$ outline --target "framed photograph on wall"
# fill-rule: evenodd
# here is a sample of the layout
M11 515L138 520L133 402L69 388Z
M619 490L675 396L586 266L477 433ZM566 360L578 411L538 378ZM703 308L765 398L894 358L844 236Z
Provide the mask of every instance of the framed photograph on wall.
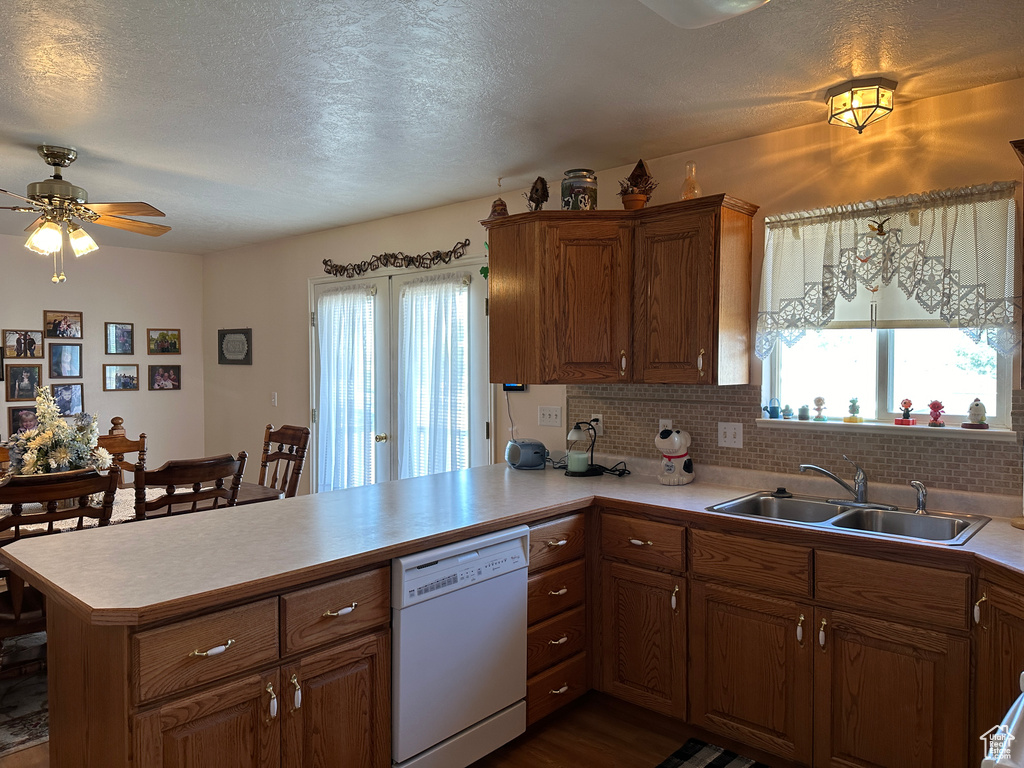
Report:
M83 317L81 312L62 310L44 310L43 319L44 328L43 332L46 338L65 338L82 339Z
M61 383L59 384L51 384L51 390L54 400L57 405L61 416L72 416L83 413L83 383Z
M14 359L42 359L45 355L42 331L22 330L5 330L3 332L3 350L5 358Z
M7 401L34 401L36 396L36 389L40 386L42 379L42 365L5 364Z
M105 355L129 355L134 354L134 323L128 323L106 322L105 327Z
M130 391L139 389L139 366L135 364L103 364L103 391Z
M181 354L180 329L147 329L147 351L149 355L164 354Z
M8 408L8 419L9 435L13 435L20 431L34 429L38 424L36 414L36 405L30 406L16 406Z
M252 365L252 328L218 330L218 364L227 365Z
M63 378L80 378L82 374L82 344L62 343L51 343L49 345L50 364L49 369L49 376L54 379Z
M149 365L148 385L149 390L180 390L181 386L181 365L165 365L161 366Z

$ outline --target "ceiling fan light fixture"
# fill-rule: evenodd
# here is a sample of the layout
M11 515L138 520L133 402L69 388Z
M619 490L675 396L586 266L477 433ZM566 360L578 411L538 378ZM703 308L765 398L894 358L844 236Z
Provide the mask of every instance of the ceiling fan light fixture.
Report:
M33 231L26 242L25 247L39 254L47 255L60 250L62 239L62 231L59 225L52 221L45 221Z
M828 108L828 123L848 126L854 128L860 135L866 126L878 121L889 115L894 107L894 93L897 83L885 78L878 77L851 81L835 86L826 92L826 101Z
M75 223L69 223L69 229L68 236L75 256L79 257L97 250L98 246L91 236L80 226Z
M686 29L696 29L712 25L756 9L766 4L770 0L640 0L641 3L676 26Z

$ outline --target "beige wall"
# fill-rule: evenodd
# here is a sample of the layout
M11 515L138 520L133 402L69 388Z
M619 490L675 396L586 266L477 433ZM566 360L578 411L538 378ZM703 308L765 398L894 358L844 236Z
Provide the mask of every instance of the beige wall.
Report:
M686 160L695 160L705 194L725 192L760 205L755 221L753 299L756 307L765 215L879 197L1021 177L1021 166L1008 142L1024 137L1024 79L911 103L900 103L891 117L862 134L821 123L660 158L644 158L661 185L651 203L656 204L677 199ZM388 250L410 253L450 248L458 239L471 238L470 254L481 253L485 230L477 222L488 215L491 197L479 200L215 254L204 260L204 349L207 415L206 448L209 453L242 448L258 453L266 422L306 424L309 417L308 280L323 275L321 260L357 261ZM551 449L564 449L564 429L536 427L537 405L566 405L564 387L534 387L511 398L517 435L541 438ZM216 365L216 328L248 326L254 328L254 364L252 368ZM599 170L601 208L618 208L617 180L628 175L635 159L618 168ZM500 455L509 432L502 394L495 397L495 453ZM513 213L526 210L520 189L502 194ZM555 192L564 168L536 168ZM752 383L760 382L760 364L752 360ZM480 168L480 174L497 177L505 168ZM278 407L269 405L272 391L278 391Z
M147 465L155 467L169 459L204 455L204 377L202 347L202 257L102 246L102 227L95 228L100 250L76 260L72 255L65 263L66 283L58 285L51 283L52 261L24 249L24 237L0 236L0 328L41 330L43 310L70 310L83 312L83 378L59 380L83 383L84 410L97 415L101 432L108 431L111 417L121 415L131 438L144 431L148 437ZM105 364L139 364L140 391L103 392L101 367ZM135 355L108 356L104 354L104 323L127 322L135 325ZM144 336L147 328L181 328L183 354L171 356L147 356ZM148 391L146 384L147 365L164 362L181 365L182 387L180 391ZM8 437L8 407L21 404L5 402L0 433ZM47 359L35 361L43 364L44 383L50 384Z

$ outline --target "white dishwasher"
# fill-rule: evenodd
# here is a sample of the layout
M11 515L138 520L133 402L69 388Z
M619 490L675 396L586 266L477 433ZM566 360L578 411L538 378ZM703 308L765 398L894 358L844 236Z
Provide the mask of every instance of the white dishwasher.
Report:
M520 526L392 560L393 764L405 768L463 768L525 731L527 595L527 571L529 551L529 528Z

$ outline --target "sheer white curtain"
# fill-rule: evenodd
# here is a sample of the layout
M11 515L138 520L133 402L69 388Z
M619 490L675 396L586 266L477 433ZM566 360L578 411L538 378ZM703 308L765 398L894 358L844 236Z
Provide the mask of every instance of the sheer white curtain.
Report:
M402 285L399 298L398 367L398 393L399 477L406 478L469 467L469 399L468 320L470 275L464 272L429 276Z
M374 358L374 287L359 284L340 286L321 295L317 303L317 320L320 368L318 415L318 492L322 492L374 483L375 473L374 429L375 425L374 375L376 362Z

